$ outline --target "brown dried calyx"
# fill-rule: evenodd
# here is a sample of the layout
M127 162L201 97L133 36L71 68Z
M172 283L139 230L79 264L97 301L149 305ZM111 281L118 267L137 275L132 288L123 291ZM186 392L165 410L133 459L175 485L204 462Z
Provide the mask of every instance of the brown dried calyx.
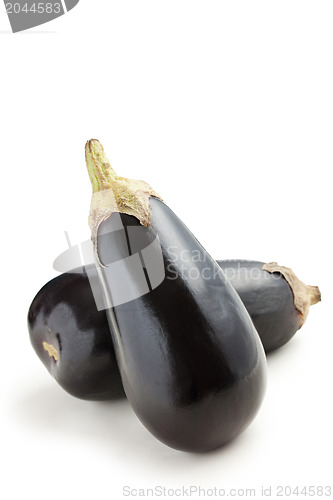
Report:
M103 148L99 141L95 139L91 139L86 143L85 152L86 163L93 190L89 219L89 224L91 231L91 236L94 246L96 254L96 245L98 228L101 222L107 219L112 213L117 212L135 216L143 226L150 226L151 222L151 208L149 204L149 198L152 196L161 199L157 193L144 181L129 179L117 176L104 152Z
M314 305L321 300L321 294L319 288L316 286L305 285L295 274L291 269L283 266L279 266L276 262L272 262L263 265L262 269L271 273L277 272L281 273L289 285L292 291L294 299L294 306L299 311L301 320L300 327L304 324L308 314L310 305Z

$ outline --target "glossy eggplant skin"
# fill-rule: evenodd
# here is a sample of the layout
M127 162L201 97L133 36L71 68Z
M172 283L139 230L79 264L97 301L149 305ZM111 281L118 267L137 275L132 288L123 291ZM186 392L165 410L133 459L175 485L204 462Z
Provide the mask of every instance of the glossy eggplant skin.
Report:
M95 267L90 265L58 276L43 287L32 303L29 314L28 323L31 341L37 354L53 376L56 376L60 384L74 396L92 400L104 400L124 396L121 380L115 356L113 344L110 340L110 332L105 311L97 311L86 271L94 272ZM280 273L272 274L262 270L263 262L258 261L234 259L235 260L218 260L217 262L240 297L250 315L260 337L266 354L282 346L290 340L299 328L300 316L293 304L293 295L287 282ZM49 320L51 313L53 324L64 344L77 353L82 349L81 343L83 338L91 345L97 345L100 353L101 367L90 361L94 354L85 353L85 359L81 362L80 369L84 375L80 380L75 373L64 373L64 369L55 364L42 345L44 340L58 345L59 341L49 333ZM63 315L59 313L59 305L64 299L68 310L67 317L71 321L63 327ZM83 336L79 326L86 318L90 318ZM91 348L91 353L96 352Z
M235 260L224 260L218 262L229 280L239 295L251 317L254 324L259 334L266 353L281 347L289 341L300 327L301 320L300 314L295 307L293 294L289 285L281 273L270 273L262 269L264 263L259 261Z
M106 295L112 297L112 289L118 283L109 283L107 272L108 266L117 256L124 256L134 245L136 251L147 246L158 236L163 256L165 278L158 287L131 301L108 309L107 314L112 334L118 363L126 395L136 414L149 431L162 442L175 449L192 452L206 452L221 446L242 432L251 422L258 411L263 399L266 383L266 360L260 339L243 304L217 264L209 255L179 218L161 201L152 197L150 201L152 213L151 226L141 230L140 241L130 241L129 250L124 247L126 239L119 236L117 217L113 214L100 225L98 236L98 255L102 265L101 269ZM126 232L133 226L140 226L136 217L120 214ZM196 259L184 263L183 254L196 251ZM123 273L132 273L128 268ZM133 287L137 286L133 277Z
M124 396L124 393L107 322L105 311L97 311L87 274L83 268L77 268L76 272L63 274L53 279L41 289L31 303L28 314L28 327L31 343L37 355L62 388L75 397L88 400L104 400L113 399Z

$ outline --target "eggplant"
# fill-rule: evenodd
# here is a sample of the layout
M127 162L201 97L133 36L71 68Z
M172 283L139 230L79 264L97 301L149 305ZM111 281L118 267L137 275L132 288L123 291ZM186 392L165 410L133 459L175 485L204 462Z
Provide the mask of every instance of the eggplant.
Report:
M95 266L87 265L56 277L43 287L32 302L28 316L28 327L32 344L37 354L52 374L64 385L64 380L71 394L82 399L101 400L124 396L122 385L105 311L98 311L91 289L88 276L97 276ZM244 304L251 317L267 353L279 348L290 340L305 321L310 305L320 300L320 292L318 287L304 285L294 274L291 269L272 263L267 264L259 261L234 259L217 261ZM66 349L72 349L74 354L82 351L82 332L78 327L86 318L90 318L89 326L84 329L85 344L98 345L101 367L96 363L91 363L95 350L88 351L80 364L81 377L73 376L71 372L66 372L66 363L59 362L55 365L56 360L49 346L59 345L59 340L50 337L49 319L51 314L52 330L56 332ZM66 323L59 305L63 301L69 309ZM293 276L293 285L286 280L285 276ZM57 357L63 353L57 349ZM47 313L43 304L48 304Z
M242 302L221 269L184 224L146 183L118 177L113 170L99 142L91 139L86 145L86 160L93 191L89 221L95 250L97 268L105 298L106 311L122 381L127 398L139 419L156 438L170 447L187 452L205 452L218 448L233 439L251 423L262 404L266 385L266 359L260 339ZM197 258L183 265L182 256L184 252L196 253Z
M107 322L105 311L98 311L95 304L93 295L87 275L84 269L78 269L74 272L58 276L45 285L37 294L30 306L28 314L28 326L31 344L40 359L62 388L75 397L88 400L107 400L123 397L124 393Z
M288 342L303 325L307 317L310 306L321 300L321 294L318 287L306 285L300 280L290 268L279 266L276 262L264 263L259 261L241 260L225 260L218 262L229 280L239 295L251 317L263 344L266 353L270 352L281 347Z

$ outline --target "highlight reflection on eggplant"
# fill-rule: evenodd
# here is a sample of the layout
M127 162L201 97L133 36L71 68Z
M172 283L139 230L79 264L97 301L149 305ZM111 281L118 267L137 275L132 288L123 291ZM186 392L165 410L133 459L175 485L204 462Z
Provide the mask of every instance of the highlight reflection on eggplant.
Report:
M114 305L106 310L121 376L126 395L136 414L151 433L164 443L179 450L200 452L212 450L226 443L243 431L253 420L263 400L266 382L266 364L264 352L259 337L241 300L216 263L182 222L148 185L140 181L134 181L118 177L112 169L99 142L91 139L86 146L86 159L93 190L90 221L97 257L101 264L100 273L107 302ZM133 296L137 296L138 276L132 266L131 254L142 255L145 247L150 247L149 266L156 260L157 266L162 252L165 277L161 284L142 295L128 302L114 304L114 295L124 282ZM170 265L177 266L177 261L172 260L170 246L176 247L178 252L195 250L202 256L199 262L189 264L187 277L177 274L176 279L168 279ZM119 255L123 260L122 282L111 281L109 271ZM211 269L213 278L209 280L201 279L203 267ZM197 280L190 277L193 267L199 272Z

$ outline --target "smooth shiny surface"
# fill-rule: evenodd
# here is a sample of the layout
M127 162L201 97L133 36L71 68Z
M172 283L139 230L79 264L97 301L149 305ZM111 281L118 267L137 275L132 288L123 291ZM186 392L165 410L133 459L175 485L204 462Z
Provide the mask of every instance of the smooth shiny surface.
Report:
M123 395L122 386L106 315L104 311L98 313L85 270L77 268L71 273L65 273L52 280L38 293L31 306L29 316L29 327L32 343L38 356L53 376L56 376L60 384L73 395L85 399L104 400ZM262 270L262 261L236 260L221 260L217 262L241 298L258 332L266 352L279 348L291 339L299 327L299 314L293 306L293 297L289 286L281 274L275 273L274 275ZM94 360L94 349L85 353L80 365L80 370L84 375L79 380L76 372L67 369L62 357L62 365L56 365L42 347L44 339L51 339L54 344L58 345L58 339L48 328L51 313L51 322L56 324L63 345L77 353L82 351L82 337L85 338L85 345L93 345L98 343L98 352L105 351L97 366ZM64 328L64 320L59 305L66 302L67 312L67 320ZM84 318L89 318L87 328L83 337L79 325ZM184 253L182 259L188 260L189 254ZM89 265L89 273L93 272L94 267ZM174 266L169 267L172 276ZM198 256L194 252L193 259ZM129 252L127 246L125 254Z
M262 270L263 262L242 260L230 260L228 261L218 261L225 274L239 295L249 313L262 341L265 351L269 352L280 347L289 341L300 327L300 313L295 309L293 295L290 287L284 277L279 273L272 273Z
M126 395L140 420L156 437L169 446L180 450L200 452L212 450L228 442L246 428L254 418L262 402L266 383L266 360L260 339L242 302L215 261L211 258L188 229L164 203L151 197L152 217L151 227L146 229L146 246L158 235L162 250L166 276L161 285L139 298L108 310L116 354ZM117 231L113 232L113 215L102 224L98 245L99 256L104 266L104 285L107 293L118 284L108 283L106 269L113 256L123 252L124 239L117 237ZM121 215L125 227L140 225L136 218L126 215ZM143 250L145 238L141 236L138 246Z
M72 395L82 399L95 400L102 400L118 398L124 395L105 312L97 310L87 276L83 269L79 269L74 273L66 273L57 277L45 285L38 293L32 302L28 315L28 327L32 345L36 353L51 374L63 388ZM51 348L45 349L45 345L52 346L58 352L58 359L50 355Z

